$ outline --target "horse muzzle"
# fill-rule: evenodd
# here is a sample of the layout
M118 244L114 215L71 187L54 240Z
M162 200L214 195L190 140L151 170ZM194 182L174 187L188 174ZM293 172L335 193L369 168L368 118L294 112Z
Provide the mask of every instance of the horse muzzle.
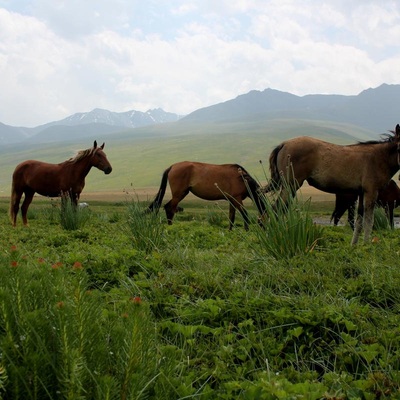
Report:
M107 167L103 170L105 174L110 174L112 171L112 167Z

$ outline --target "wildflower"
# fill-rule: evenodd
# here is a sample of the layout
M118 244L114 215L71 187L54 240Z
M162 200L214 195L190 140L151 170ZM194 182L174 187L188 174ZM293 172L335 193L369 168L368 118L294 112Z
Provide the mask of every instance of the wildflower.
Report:
M375 236L375 237L372 238L371 242L373 243L377 243L381 240L379 238Z
M140 297L138 296L134 296L136 297L131 297L131 302L133 302L133 303L138 305L141 304L142 301Z
M38 263L44 263L45 262L44 258L40 257L38 260Z
M17 267L18 266L18 262L16 261L11 261L11 266L13 267Z
M124 313L120 316L125 319L128 318L129 314L128 316L128 313Z
M17 246L16 245L12 245L10 248L11 253L12 252L16 252L17 250Z
M58 263L54 263L51 267L53 269L59 269L62 265L62 263L60 262L56 262Z
M56 307L59 309L63 308L65 305L66 304L62 301L60 301L56 303Z
M83 268L81 263L77 261L73 264L72 268L73 266L73 269L78 270L82 269Z

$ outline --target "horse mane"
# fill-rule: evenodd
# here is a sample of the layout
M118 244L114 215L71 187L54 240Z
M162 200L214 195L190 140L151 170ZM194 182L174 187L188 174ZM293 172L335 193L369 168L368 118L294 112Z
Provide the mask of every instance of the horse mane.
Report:
M359 145L368 145L375 144L388 143L392 143L396 142L396 137L395 132L394 130L390 130L389 133L387 133L381 134L382 139L380 140L372 140L360 142L356 143Z
M79 150L74 157L73 157L68 160L66 160L70 163L75 163L87 157L93 155L96 150L96 148L91 148L89 149L83 150Z

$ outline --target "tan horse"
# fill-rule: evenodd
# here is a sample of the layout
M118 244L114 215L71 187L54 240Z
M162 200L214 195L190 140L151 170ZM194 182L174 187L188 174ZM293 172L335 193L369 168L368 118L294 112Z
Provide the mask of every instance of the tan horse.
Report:
M326 142L310 137L300 137L288 140L277 146L272 152L269 159L271 175L271 181L263 191L267 192L280 189L280 199L287 203L290 195L294 196L305 180L311 185L320 190L331 193L354 193L359 197L358 214L351 244L356 244L362 229L364 219L364 238L365 242L369 241L373 224L373 212L379 191L389 182L391 178L399 169L399 157L400 125L397 125L394 131L381 140L342 146Z
M376 204L384 209L392 230L394 227L394 209L400 205L400 189L397 185L394 180L390 180L386 186L379 191ZM347 210L348 212L348 222L352 229L354 229L354 215L358 194L348 194L342 193L340 194L336 194L335 204L335 208L330 219L334 221L334 225L337 225L340 219Z
M36 192L42 196L57 197L68 194L73 202L77 204L81 193L85 185L85 178L93 166L108 174L113 170L103 150L104 144L98 148L95 140L93 147L86 150L79 151L75 157L58 164L51 164L40 161L28 160L21 163L16 167L12 177L12 185L10 211L10 215L13 226L16 226L17 214L18 214L20 201L23 194L25 195L21 210L24 225L28 225L27 216L28 208Z
M164 207L169 225L171 224L175 214L178 210L178 204L186 197L189 192L202 199L207 200L228 200L230 204L229 209L229 216L230 224L229 229L232 229L234 223L236 210L237 208L244 218L244 227L248 230L249 218L243 204L244 199L250 197L255 203L261 215L264 213L265 206L259 192L260 186L248 173L244 168L236 164L227 164L219 165L196 162L184 161L174 164L164 171L160 187L158 192L153 201L148 207L148 211L153 211L158 212L165 194L167 183L169 183L172 194L172 198Z

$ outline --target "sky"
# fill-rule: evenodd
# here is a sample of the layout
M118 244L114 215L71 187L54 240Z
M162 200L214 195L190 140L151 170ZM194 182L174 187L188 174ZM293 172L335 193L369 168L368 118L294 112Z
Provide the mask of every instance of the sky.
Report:
M6 125L32 127L59 120L78 112L88 112L97 107L116 112L134 110L143 112L156 108L183 115L201 108L229 100L253 90L275 89L299 95L316 94L356 95L365 89L377 87L383 83L400 84L400 0L111 0L0 0L0 122Z

